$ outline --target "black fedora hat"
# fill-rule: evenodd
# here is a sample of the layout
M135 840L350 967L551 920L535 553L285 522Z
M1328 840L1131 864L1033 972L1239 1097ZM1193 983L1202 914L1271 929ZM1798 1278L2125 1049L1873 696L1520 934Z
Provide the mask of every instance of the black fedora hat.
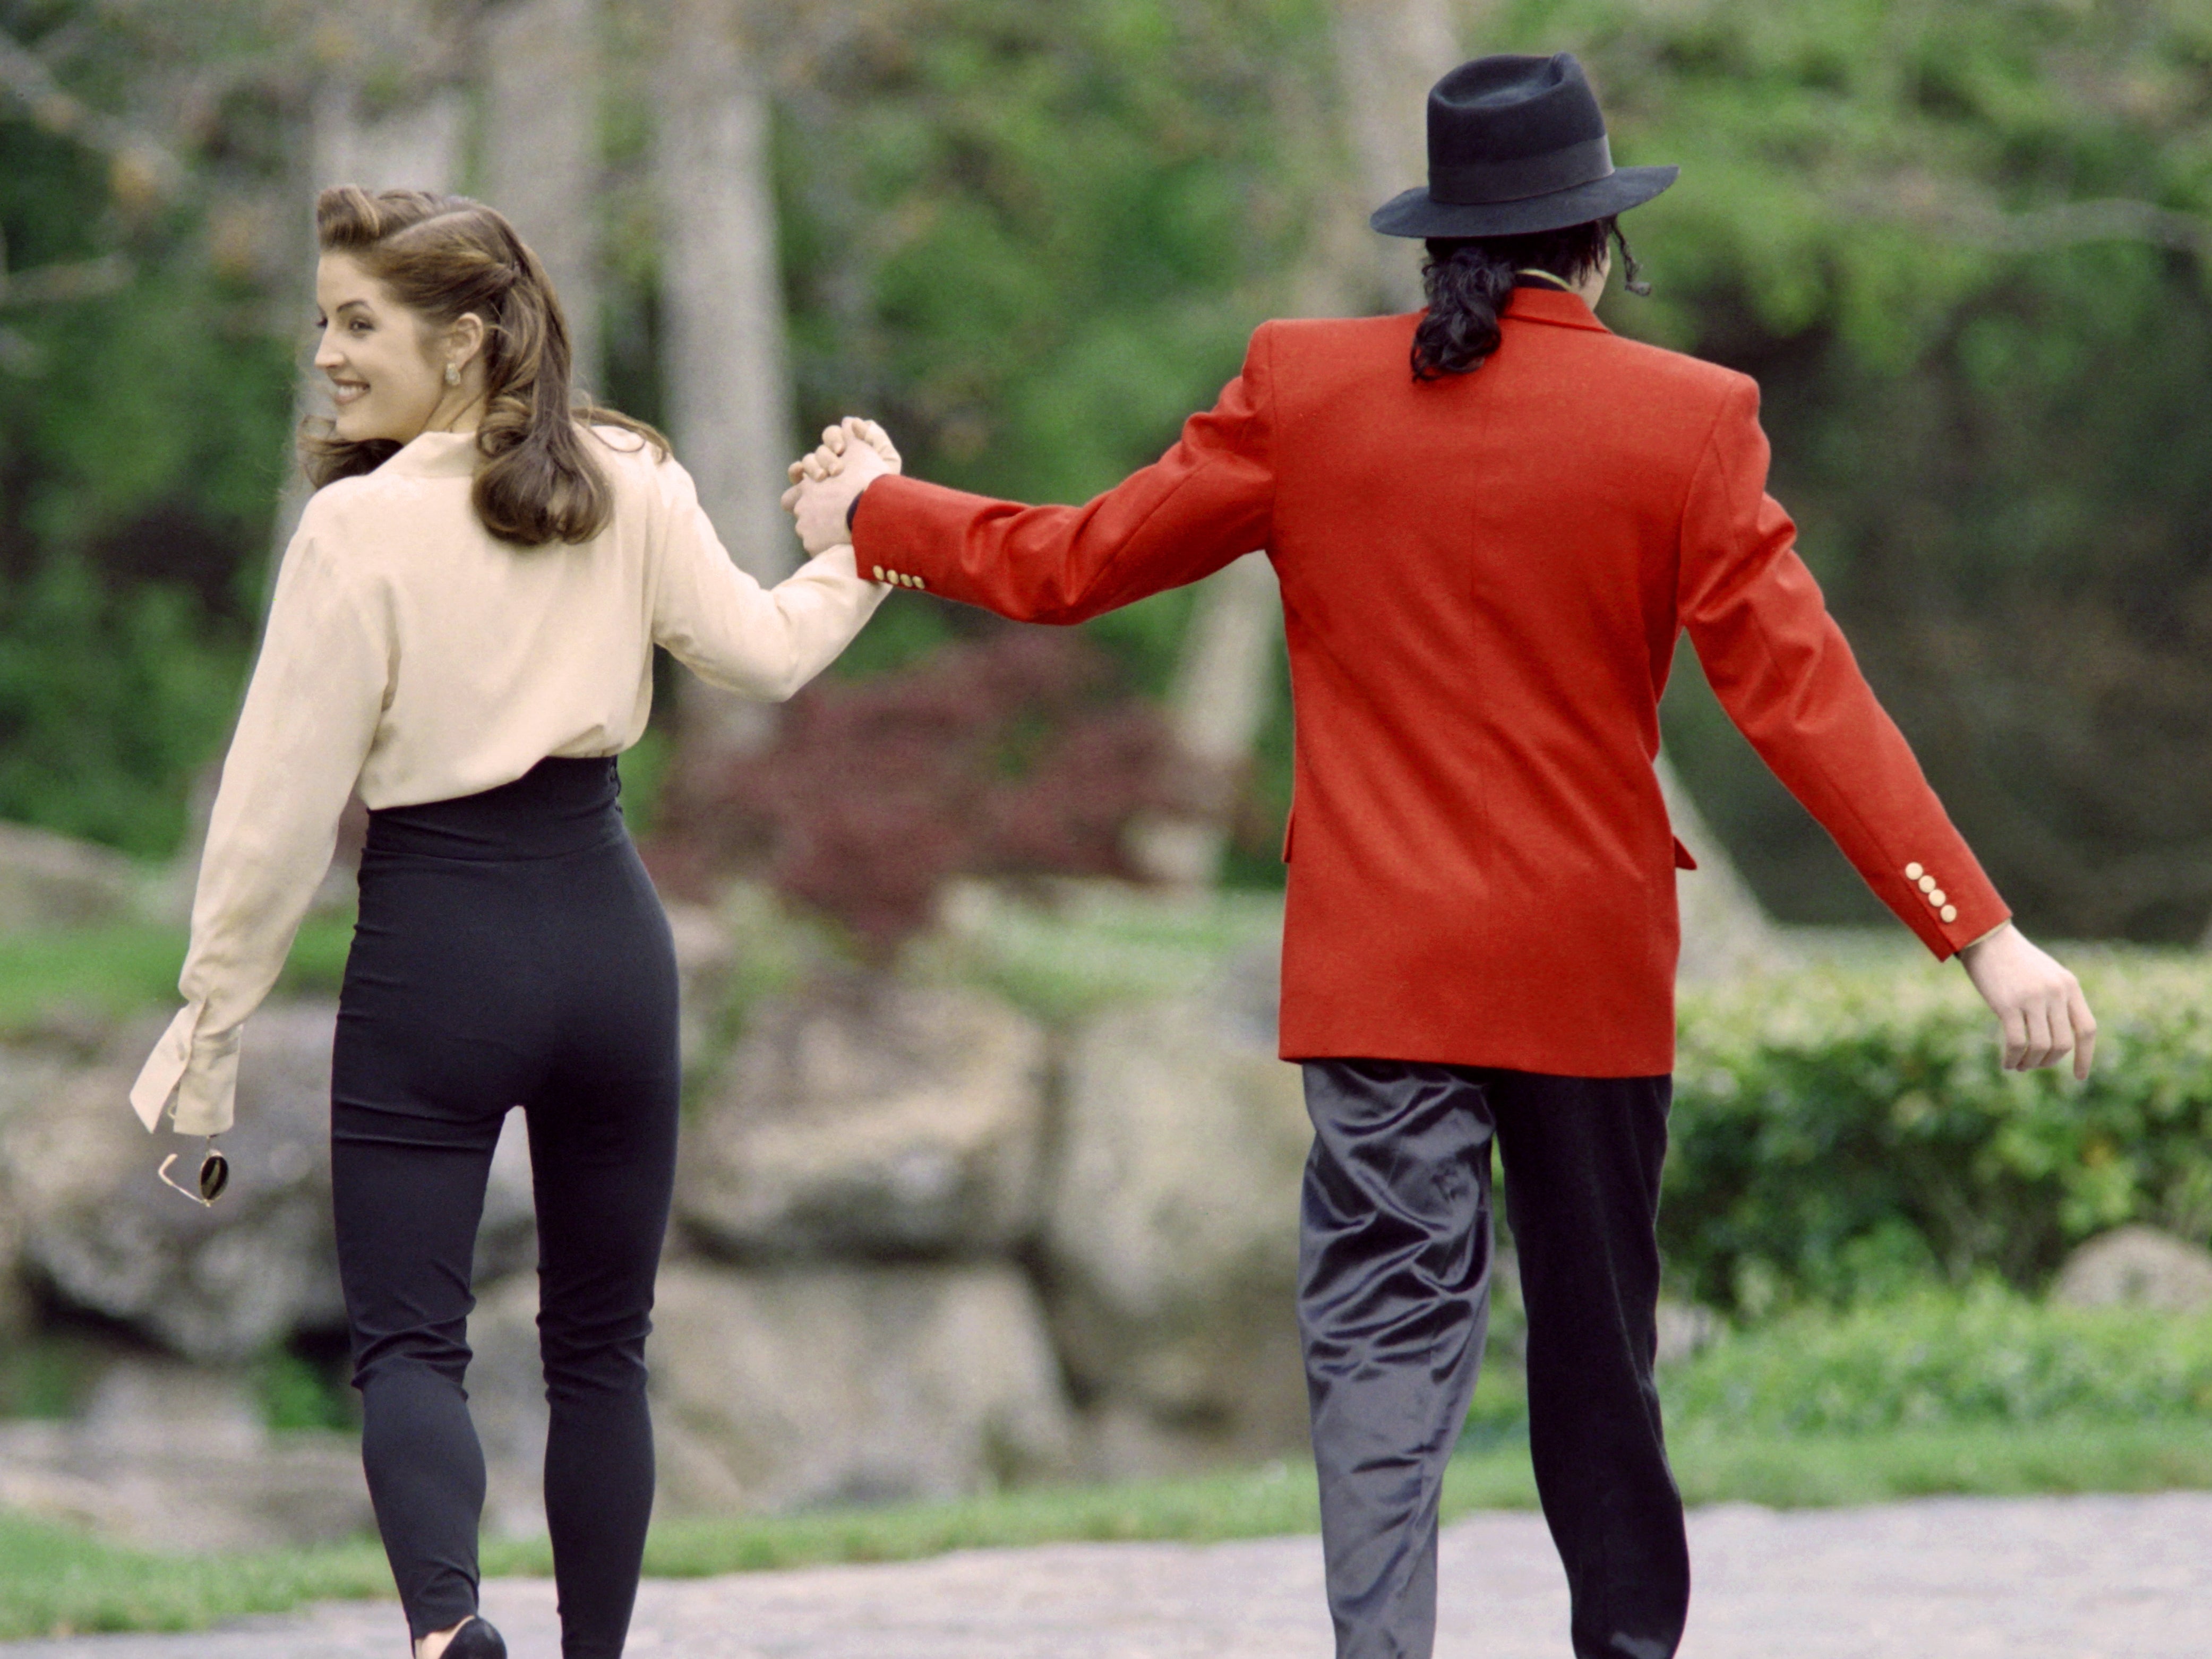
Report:
M1429 184L1403 191L1370 216L1370 226L1382 234L1410 238L1461 238L1533 234L1601 219L1646 203L1675 182L1676 167L1613 167L1602 112L1580 65L1571 53L1550 57L1495 56L1468 63L1447 74L1430 92L1427 106Z

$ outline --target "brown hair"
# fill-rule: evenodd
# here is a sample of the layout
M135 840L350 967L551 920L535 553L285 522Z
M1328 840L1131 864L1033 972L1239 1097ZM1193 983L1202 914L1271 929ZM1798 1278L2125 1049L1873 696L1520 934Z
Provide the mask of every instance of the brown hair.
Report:
M665 457L667 441L649 426L589 404L571 402L571 339L557 297L540 262L498 211L466 198L410 190L367 191L344 185L322 191L315 202L318 242L324 253L343 253L388 288L395 300L435 326L448 326L471 312L485 321L485 400L475 441L480 457L472 489L474 510L493 536L523 545L585 542L602 530L613 507L611 487L581 429L586 423L609 423L639 434ZM313 487L371 471L400 447L390 440L353 443L337 437L331 421L305 422L297 441L301 465Z

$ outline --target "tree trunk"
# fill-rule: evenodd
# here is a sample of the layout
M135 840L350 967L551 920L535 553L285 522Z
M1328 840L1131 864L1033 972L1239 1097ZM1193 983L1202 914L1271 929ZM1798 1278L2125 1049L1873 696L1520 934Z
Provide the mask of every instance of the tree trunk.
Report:
M672 438L698 485L701 501L737 564L767 585L794 568L799 549L780 502L796 445L770 159L770 104L744 28L747 9L729 0L672 0L666 8L661 116L654 165L659 187L667 405ZM767 708L687 677L684 684L684 744L694 756L757 746L769 729Z
M1677 977L1690 981L1723 981L1778 964L1786 954L1778 932L1709 827L1662 751L1654 764L1674 835L1698 865L1697 870L1676 874L1682 940Z
M574 384L580 390L596 390L600 381L600 292L595 232L599 175L598 100L600 86L596 0L503 0L485 14L483 39L487 103L483 143L483 198L507 216L544 264L560 298L574 343Z
M1334 37L1345 136L1350 143L1358 187L1356 222L1395 195L1426 179L1426 94L1434 82L1462 60L1450 0L1336 0ZM1370 280L1390 310L1415 310L1424 303L1416 247L1401 240L1368 234L1365 238L1373 270Z

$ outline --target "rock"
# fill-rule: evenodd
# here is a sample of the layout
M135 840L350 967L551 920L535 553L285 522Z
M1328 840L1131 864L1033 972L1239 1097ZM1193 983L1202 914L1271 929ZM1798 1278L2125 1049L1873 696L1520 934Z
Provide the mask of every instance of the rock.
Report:
M534 1272L478 1286L477 1305L468 1322L468 1338L472 1355L466 1379L471 1410L487 1464L487 1492L483 1525L488 1534L508 1537L541 1536L546 1528L543 1502L543 1465L548 1418L535 1318L539 1293Z
M2148 1226L2128 1225L2109 1231L2084 1243L2071 1255L2057 1278L2051 1294L2053 1301L2074 1306L2097 1307L2131 1304L2175 1313L2196 1312L2212 1306L2212 1250Z
M1070 1062L1059 1166L1048 1194L1046 1240L1056 1335L1079 1391L1099 1401L1102 1423L1133 1412L1148 1426L1125 1422L1098 1440L1101 1474L1133 1476L1202 1461L1297 1455L1307 1443L1307 1407L1295 1316L1299 1190L1310 1139L1299 1069L1274 1057L1273 957L1243 963L1204 997L1105 1013L1079 1035Z
M26 1209L30 1197L26 1172L13 1157L0 1156L0 1342L9 1339L28 1325L30 1309L22 1259ZM43 1048L0 1046L0 1153L9 1145L9 1126L52 1100L79 1066L71 1056Z
M110 1368L82 1419L75 1423L0 1423L0 1508L106 1531L131 1542L167 1549L199 1551L268 1549L355 1535L373 1523L356 1438L349 1434L268 1432L242 1379L161 1361L131 1360Z
M24 1263L61 1302L129 1323L181 1355L207 1362L244 1359L298 1332L342 1329L344 1321L331 1232L328 1146L329 1074L335 1007L325 1002L265 1006L248 1022L241 1055L237 1126L220 1141L234 1170L229 1190L212 1210L200 1208L158 1183L154 1170L173 1151L186 1182L204 1145L198 1138L146 1134L126 1105L127 1089L160 1030L160 1019L130 1030L100 1064L56 1084L46 1100L14 1113L0 1129L0 1148L21 1198ZM495 1265L534 1260L526 1148L512 1118L487 1200L481 1254Z
M1006 1249L1035 1227L1043 1126L1044 1035L1032 1022L1001 1001L968 989L872 981L856 992L777 996L758 1005L713 1095L687 1133L678 1211L696 1234L719 1250L739 1254L976 1254Z
M96 925L128 917L136 912L146 878L130 859L110 849L42 830L12 823L0 823L0 931L33 930Z
M969 1492L1073 1468L1072 1428L1040 1306L1028 1281L1011 1266L792 1266L756 1270L679 1260L663 1267L648 1352L662 1515L713 1514ZM533 1275L486 1289L470 1322L469 1397L489 1469L485 1528L512 1537L544 1532L542 1467L548 1419L535 1324L538 1290Z

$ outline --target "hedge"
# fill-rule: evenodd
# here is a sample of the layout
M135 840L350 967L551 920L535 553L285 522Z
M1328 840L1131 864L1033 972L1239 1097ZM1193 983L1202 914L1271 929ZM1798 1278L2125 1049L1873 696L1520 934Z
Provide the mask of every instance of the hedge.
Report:
M2179 1317L2142 1307L2082 1309L2045 1304L1986 1279L1964 1292L1925 1288L1886 1303L1838 1310L1802 1307L1752 1330L1727 1332L1689 1361L1661 1374L1670 1427L1717 1427L1730 1433L1860 1433L1924 1427L2071 1422L2107 1425L2212 1418L2212 1316Z
M2144 1222L2201 1242L2212 1233L2212 958L2193 953L2094 949L2069 952L2100 1021L2097 1069L2086 1086L2060 1071L2008 1075L1997 1067L1993 1023L1960 970L1922 958L1876 966L1810 968L1686 994L1660 1232L1675 1291L1742 1316L1762 1317L1803 1299L1843 1304L1935 1281L1958 1286L1990 1273L2025 1291L2041 1290L2075 1243L2122 1223Z

